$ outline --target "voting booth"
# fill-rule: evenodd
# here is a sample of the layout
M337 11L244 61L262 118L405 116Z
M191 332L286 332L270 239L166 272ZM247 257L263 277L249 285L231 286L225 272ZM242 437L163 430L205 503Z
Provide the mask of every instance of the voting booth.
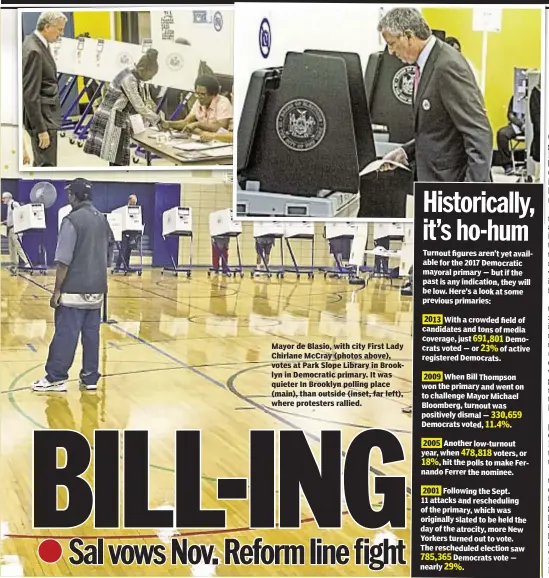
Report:
M374 256L374 276L378 275L384 277L392 278L399 276L399 267L389 269L390 258L400 256L400 251L391 251L391 241L402 241L404 237L405 224L401 222L392 223L390 222L376 222L373 227L374 249L368 252L370 254Z
M310 280L314 278L314 256L315 242L314 238L315 232L315 226L314 222L308 221L296 222L284 222L284 240L292 261L293 267L284 268L284 273L295 273L298 280L302 274L306 274ZM294 253L291 242L293 240L298 240L310 242L310 265L306 265L298 262Z
M359 228L368 227L367 223L348 222L337 221L325 223L324 232L324 236L328 242L330 247L330 252L335 260L335 267L323 267L324 279L329 275L336 278L350 278L354 273L354 269L343 264L350 256L350 252L355 235L359 234Z
M414 135L413 95L414 85L415 66L405 64L386 50L371 54L368 61L364 78L369 103L371 120L374 125L379 125L387 128L387 142L394 146L387 145L387 149L403 144L413 139Z
M180 243L177 244L177 251L175 255L168 247L168 251L172 265L163 268L161 275L166 271L172 271L176 277L180 273L185 273L189 279L192 273L193 240L192 217L192 209L189 207L176 206L164 211L162 217L162 235L165 241L167 237L172 237L185 238L189 239L189 263L186 265L179 265L179 253Z
M29 231L41 231L46 229L45 208L43 204L39 203L30 203L25 205L22 205L13 209L13 220L14 232L17 234L23 233Z
M112 211L112 214L117 215L120 220L121 233L119 242L117 242L119 253L122 257L122 268L115 266L112 272L122 272L126 275L131 272L137 272L140 277L142 274L143 256L142 249L142 239L144 228L142 218L142 208L138 205L125 205ZM131 246L137 244L139 254L140 264L136 267L130 267L130 263L127 260L125 250L129 250L127 243Z
M354 237L357 231L357 224L350 222L331 222L325 224L325 236L327 240L342 238L351 239Z
M13 230L16 235L20 235L26 233L38 235L38 253L41 263L32 264L32 262L21 243L21 247L29 264L28 267L23 268L30 271L31 276L36 269L42 274L46 274L47 270L47 258L44 239L44 234L46 229L45 206L40 203L30 203L13 208Z
M314 238L315 230L314 222L308 221L309 222L302 221L304 222L284 222L284 237L288 239L295 238L307 239Z
M364 231L365 230L358 230L352 241L349 262L349 264L355 268L355 275L351 277L358 279L361 283L365 282L361 279L359 279L359 275L364 266L368 235L368 230Z
M256 240L256 250L261 256L265 269L264 274L270 278L274 271L277 277L284 277L284 250L282 241L284 237L286 228L286 223L278 221L254 221L253 226L253 235ZM272 238L275 242L276 245L276 239L280 240L280 252L281 266L275 269L267 263L263 253L260 249L260 245L257 244L257 240L264 238ZM255 274L262 274L264 272L256 268ZM254 274L252 270L252 277Z
M63 219L72 211L72 209L71 205L66 205L62 207L61 207L58 212L58 230L60 230Z
M242 222L233 220L233 212L231 208L221 210L211 213L209 217L210 234L212 237L221 236L227 236L234 237L239 236L242 232Z
M165 237L169 235L177 235L184 236L192 234L192 211L190 207L181 207L174 207L164 212L162 221L163 229L163 236Z
M410 269L413 265L414 261L414 229L413 225L405 223L404 226L404 236L401 249L401 254L399 271L401 278L410 275Z
M143 233L142 212L141 206L137 205L132 206L126 205L114 210L113 213L119 214L121 219L122 232L136 232Z
M239 183L244 190L248 181L258 181L261 191L315 197L323 190L334 190L359 194L359 171L376 157L362 76L360 57L356 54L321 51L305 51L304 53L287 52L283 68L256 70L251 77L238 129L237 171ZM355 130L355 120L363 127L362 131Z
M253 234L254 238L267 237L280 238L284 237L285 229L285 223L276 221L268 222L270 221L255 221L253 224Z
M378 222L373 224L373 235L375 240L388 237L392 240L395 239L402 239L404 236L405 227L405 223L394 223Z
M237 273L242 277L244 276L239 241L239 237L242 232L242 223L234 220L233 215L233 210L228 208L210 213L209 219L210 235L213 248L218 251L222 261L224 274L230 277L233 273L236 277ZM237 263L236 267L230 267L221 244L229 241L222 241L222 239L230 239L234 238L236 243ZM216 270L212 267L208 272L208 277Z
M306 203L315 203L333 193L345 193L360 196L359 216L390 217L405 217L405 205L402 201L406 194L398 184L401 170L370 174L360 177L360 172L377 158L360 57L352 53L316 50L306 50L302 53L287 52L284 67L256 70L251 77L238 126L237 172L238 180L237 203L251 205L259 195L267 206L278 204L278 195L307 199ZM393 197L399 198L396 204Z

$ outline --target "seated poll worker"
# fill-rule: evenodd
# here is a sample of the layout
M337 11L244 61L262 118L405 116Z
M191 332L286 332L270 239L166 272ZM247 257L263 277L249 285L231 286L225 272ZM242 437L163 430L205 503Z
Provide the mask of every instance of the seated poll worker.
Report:
M231 118L229 125L227 130L223 129L220 129L216 132L203 131L200 129L196 129L195 133L199 135L202 142L219 141L218 142L233 144L233 119ZM231 87L231 95L230 93L231 102L232 104L233 98L233 87Z
M389 52L408 65L415 65L413 108L415 117L415 134L414 139L386 155L385 159L407 165L415 163L415 181L432 182L491 182L492 147L493 137L483 98L470 66L461 53L434 36L429 26L417 9L407 8L393 8L379 21L378 28L387 44ZM383 168L387 170L395 167L387 163Z
M524 134L524 118L514 112L514 97L512 96L509 102L507 113L508 124L497 131L497 143L503 167L506 175L513 175L514 169L511 148L511 141Z
M140 59L134 68L127 68L118 73L109 86L93 117L88 136L83 149L85 153L91 154L109 162L109 166L129 166L131 157L130 153L131 139L133 133L131 117L138 114L151 125L156 126L160 121L160 116L146 105L147 96L144 87L144 83L151 80L158 72L158 52L150 48Z
M220 84L214 76L204 75L198 77L195 82L195 91L197 99L190 112L183 120L175 121L164 121L161 127L165 130L179 130L194 134L198 131L203 131L215 133L221 129L228 130L229 125L233 118L233 108L229 99L219 94L220 90Z

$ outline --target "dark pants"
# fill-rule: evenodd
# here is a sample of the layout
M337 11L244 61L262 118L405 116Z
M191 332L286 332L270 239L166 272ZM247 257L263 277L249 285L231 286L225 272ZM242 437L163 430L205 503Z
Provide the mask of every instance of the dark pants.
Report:
M79 309L60 306L55 310L55 333L50 345L48 359L46 365L46 379L51 382L67 381L68 374L73 362L80 335L83 351L83 362L80 377L81 382L86 385L95 385L101 376L98 370L99 366L99 356L101 309Z
M510 142L517 136L511 124L498 130L497 135L497 142L498 150L500 154L503 168L506 169L512 168L513 164L511 154L510 146Z
M220 237L218 238L212 238L212 268L217 271L220 269L227 270L228 268L228 260L229 238Z
M137 242L137 238L129 235L124 234L122 237L121 246L118 255L116 263L116 269L120 269L124 268L130 270L130 262L132 249Z
M389 270L389 259L390 258L376 255L374 259L374 272L377 273L388 274ZM380 246L388 250L390 249L390 237L382 237L384 238L374 239L374 246Z
M56 130L47 130L50 138L50 146L46 149L41 149L39 146L39 140L38 133L34 131L30 133L33 155L33 167L56 167L57 165L58 139Z

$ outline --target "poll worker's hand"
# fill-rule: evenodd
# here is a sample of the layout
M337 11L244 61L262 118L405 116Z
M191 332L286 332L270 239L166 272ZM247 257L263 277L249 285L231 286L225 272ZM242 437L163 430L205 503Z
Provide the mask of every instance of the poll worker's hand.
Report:
M200 137L201 142L209 142L215 140L215 133L207 132L201 132Z
M398 147L384 156L382 160L387 162L385 162L381 165L379 170L382 171L394 170L396 167L389 162L394 162L407 166L409 165L407 155L405 151L402 147Z
M186 125L184 130L187 132L192 133L194 133L198 128L199 130L199 122L193 122Z
M172 127L172 122L163 120L158 123L158 126L161 131L169 131Z
M61 295L59 291L54 291L50 300L50 307L54 309L55 309L59 306L59 302Z
M47 149L50 145L50 137L48 131L41 133L38 134L39 142L39 148L43 149Z

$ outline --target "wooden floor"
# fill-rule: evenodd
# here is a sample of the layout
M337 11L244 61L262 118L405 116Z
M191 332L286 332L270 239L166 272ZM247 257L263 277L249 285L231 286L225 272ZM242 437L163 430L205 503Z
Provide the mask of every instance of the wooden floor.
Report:
M90 524L70 531L33 531L31 517L31 432L37 428L76 428L91 440L95 428L146 429L150 431L150 506L160 508L173 506L173 442L176 429L199 428L203 430L203 507L222 506L228 510L228 529L220 532L181 531L108 531L109 543L160 543L175 535L190 534L190 543L216 544L216 554L221 555L225 538L233 536L248 544L259 534L269 544L297 543L307 545L311 537L320 537L325 542L352 545L357 537L403 539L409 544L409 530L364 531L346 514L341 530L319 531L304 500L300 530L248 531L248 502L217 502L214 479L223 476L248 476L248 437L250 429L304 429L316 453L321 429L341 429L345 447L362 428L381 427L396 433L406 449L407 461L387 467L375 456L371 466L386 474L405 475L409 487L411 416L400 411L411 399L411 297L401 297L399 289L383 279L372 279L364 289L318 275L312 280L207 277L205 270L196 270L190 280L146 270L142 276L118 276L110 278L109 318L118 323L102 326L101 370L103 374L97 393L79 392L77 379L81 355L78 349L67 394L34 394L28 386L42 375L53 328L49 299L54 280L53 274L11 277L3 270L1 280L2 318L1 334L2 362L0 405L1 415L1 576L177 576L356 575L409 576L409 567L389 567L379 573L352 564L331 567L303 566L270 567L222 565L214 567L166 566L116 566L106 563L102 568L70 565L66 550L67 538L105 536ZM393 388L403 391L404 397L372 399L359 408L277 410L271 406L271 344L278 343L314 342L322 343L372 341L404 344L403 351L394 357L404 362L405 369L394 373ZM36 551L42 537L59 536L66 551L58 563L49 565L39 560Z

